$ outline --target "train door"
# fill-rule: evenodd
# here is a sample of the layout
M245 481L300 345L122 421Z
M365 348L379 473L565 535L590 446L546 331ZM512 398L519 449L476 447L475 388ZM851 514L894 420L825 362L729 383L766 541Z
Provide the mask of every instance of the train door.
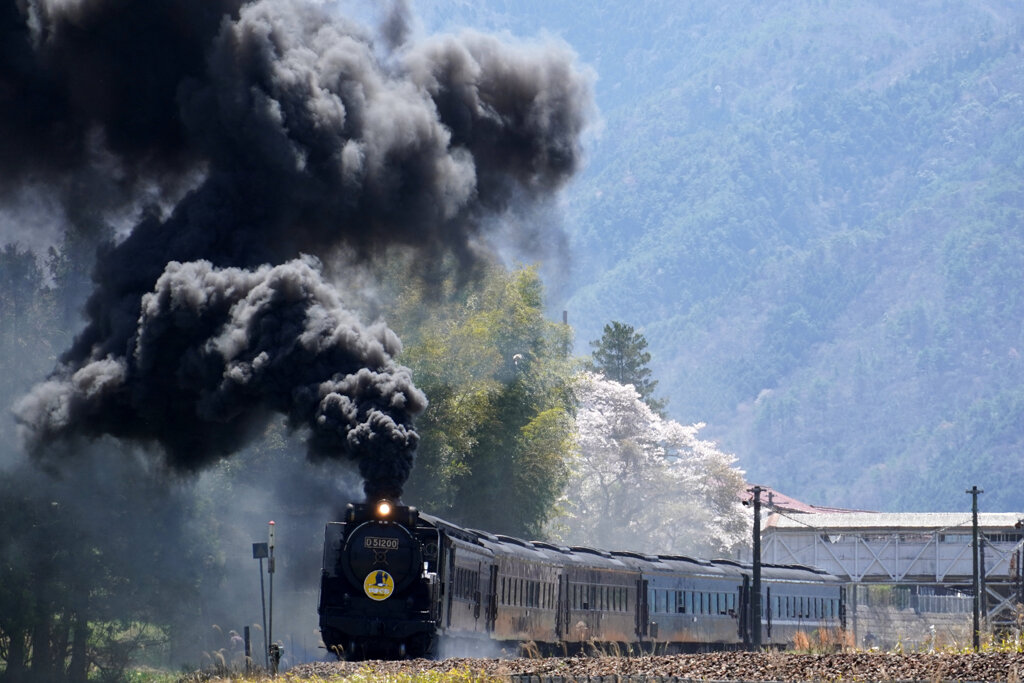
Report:
M495 630L497 611L498 564L495 563L490 565L489 570L489 584L486 593L487 604L486 611L486 630L491 633Z
M558 576L558 589L556 613L556 638L563 641L568 635L570 615L569 613L570 607L570 601L569 580L568 573L564 573Z
M479 631L479 621L481 613L482 602L481 579L483 572L483 564L478 561L476 569L471 575L473 584L472 588L473 612L474 625L472 630Z
M447 544L443 555L446 558L444 563L445 567L444 579L443 583L444 589L444 601L446 605L445 623L446 627L451 627L452 623L452 613L454 589L454 578L455 574L454 557L455 551L454 546Z
M747 575L743 575L742 580L742 584L739 588L739 621L738 619L739 636L743 644L749 648L751 644L750 621L750 580Z
M648 599L649 581L638 578L637 585L637 596L635 617L636 619L636 633L640 642L648 634L649 616L649 604Z

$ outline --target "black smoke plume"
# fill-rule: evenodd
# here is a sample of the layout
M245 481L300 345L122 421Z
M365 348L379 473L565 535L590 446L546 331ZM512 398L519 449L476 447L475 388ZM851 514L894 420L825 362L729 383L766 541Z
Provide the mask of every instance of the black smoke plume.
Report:
M99 253L84 328L50 377L21 401L15 409L30 450L42 453L57 439L106 434L160 446L176 469L193 470L238 448L274 411L285 414L293 427L308 429L312 457L353 456L360 464L368 494L399 494L417 441L410 420L426 403L394 356L398 339L382 325L364 328L347 312L305 253L328 257L341 247L367 259L397 244L414 248L426 273L446 254L471 264L487 218L511 209L514 202L541 200L562 186L580 164L579 137L590 105L589 82L568 51L557 46L513 45L473 32L412 41L402 2L386 19L383 36L333 14L331 6L300 0L0 0L0 196L28 183L54 183L103 174L132 202L143 190L191 187L170 209L151 208L123 240Z

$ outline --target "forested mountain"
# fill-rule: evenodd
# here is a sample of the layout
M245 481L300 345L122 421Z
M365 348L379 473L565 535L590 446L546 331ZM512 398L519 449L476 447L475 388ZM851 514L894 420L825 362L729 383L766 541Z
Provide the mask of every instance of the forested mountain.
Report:
M609 320L621 320L644 332L670 416L683 422L707 421L706 435L735 453L751 479L813 502L879 510L961 510L969 504L963 490L976 483L987 491L981 504L988 509L1024 509L1024 497L1013 483L1024 475L1024 338L1024 225L1024 6L1008 1L830 2L826 0L649 2L483 2L417 4L428 29L473 26L528 36L544 32L564 38L595 71L600 121L591 135L587 171L569 190L563 219L570 234L568 280L550 282L553 309L567 308L581 354Z

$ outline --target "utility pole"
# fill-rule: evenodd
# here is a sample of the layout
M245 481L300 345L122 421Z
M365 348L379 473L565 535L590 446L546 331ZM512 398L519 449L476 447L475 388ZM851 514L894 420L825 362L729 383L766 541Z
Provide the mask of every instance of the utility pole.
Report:
M974 651L977 652L980 648L980 604L981 600L980 589L979 554L978 504L978 495L984 492L975 485L971 489L964 492L972 495L972 544L973 566L973 590L974 594L973 607L973 633L972 642Z
M750 605L752 634L752 650L757 651L761 650L762 640L761 636L762 626L761 595L761 560L760 495L764 489L756 485L747 491L752 494L752 503L754 512L753 533L752 537L753 543L753 555L752 560L753 572Z
M275 545L275 523L272 519L268 524L268 542L269 554L268 563L269 585L269 619L268 632L269 650L268 657L272 675L277 674L280 651L278 647L273 640L273 579L275 571L275 559L274 555Z
M252 543L253 559L259 559L259 569L262 613L265 663L267 670L269 670L269 641L267 631L267 622L266 595L264 587L263 568L263 559L268 558L269 555L267 543Z

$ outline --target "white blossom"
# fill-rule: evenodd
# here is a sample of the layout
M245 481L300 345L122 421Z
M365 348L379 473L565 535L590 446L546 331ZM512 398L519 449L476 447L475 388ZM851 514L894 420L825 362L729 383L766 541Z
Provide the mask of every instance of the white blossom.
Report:
M743 472L734 466L735 457L720 451L714 443L697 438L703 423L688 426L660 417L643 402L633 386L620 384L593 373L582 373L577 384L578 413L576 419L578 449L562 503L561 513L548 527L552 536L567 544L665 554L684 554L719 557L730 554L745 541L747 522L738 497L744 486Z

